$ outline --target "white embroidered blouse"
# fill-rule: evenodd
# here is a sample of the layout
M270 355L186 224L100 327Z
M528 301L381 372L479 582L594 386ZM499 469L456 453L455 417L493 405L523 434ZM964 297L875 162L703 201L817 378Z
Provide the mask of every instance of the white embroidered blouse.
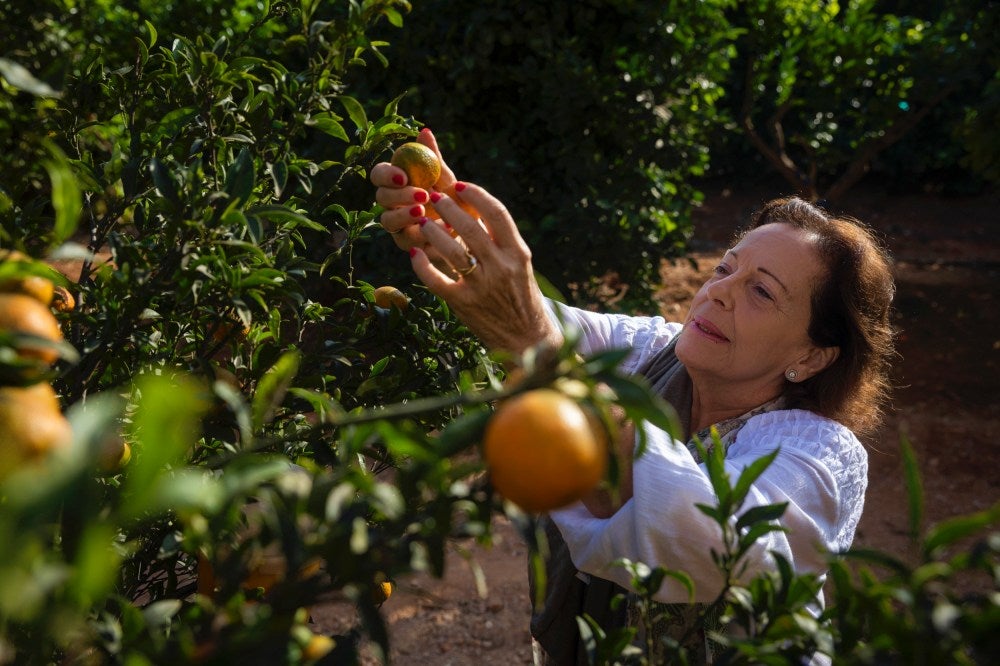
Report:
M732 481L750 463L780 447L780 453L754 484L744 507L785 502L789 503L781 522L788 533L772 532L761 539L748 557L745 579L774 566L771 552L782 554L798 573L825 573L825 552L846 549L851 543L862 512L867 480L867 451L853 433L841 424L808 411L784 409L751 416L727 450L725 462ZM580 571L605 578L630 588L628 571L612 563L621 558L683 571L695 582L695 602L713 600L724 583L709 555L711 546L721 549L721 529L695 507L696 503L715 505L715 496L704 466L697 464L684 444L647 424L647 452L635 461L633 469L633 497L610 518L595 518L580 502L550 514L569 547L574 564ZM579 351L584 354L608 348L629 348L633 350L621 367L625 372L635 372L646 360L678 334L682 326L660 318L599 314L549 303L561 312L561 326L577 328L581 334ZM689 602L685 588L668 577L654 600L666 603Z

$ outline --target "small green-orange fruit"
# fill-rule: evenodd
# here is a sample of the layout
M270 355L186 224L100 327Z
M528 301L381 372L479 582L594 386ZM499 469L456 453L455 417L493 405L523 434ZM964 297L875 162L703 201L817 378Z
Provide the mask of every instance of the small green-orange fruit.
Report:
M433 187L439 178L442 170L440 161L434 151L428 147L418 142L408 142L399 146L393 153L390 162L393 166L397 166L405 171L410 185L424 189L429 189Z
M374 290L374 301L377 306L388 309L394 306L404 311L409 305L409 299L398 289L392 286L387 285L379 287Z

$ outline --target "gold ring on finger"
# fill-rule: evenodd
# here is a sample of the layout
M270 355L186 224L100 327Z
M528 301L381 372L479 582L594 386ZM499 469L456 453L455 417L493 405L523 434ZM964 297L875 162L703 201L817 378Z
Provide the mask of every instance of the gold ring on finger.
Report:
M466 268L460 269L455 269L457 274L461 277L467 276L473 272L479 267L479 263L475 256L467 252L467 256L469 260L469 264Z

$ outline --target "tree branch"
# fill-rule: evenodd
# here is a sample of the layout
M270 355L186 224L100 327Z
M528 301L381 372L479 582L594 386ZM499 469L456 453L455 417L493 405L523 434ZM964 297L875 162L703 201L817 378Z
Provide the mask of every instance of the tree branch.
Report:
M845 171L827 190L825 198L831 201L837 200L866 175L874 158L900 140L907 134L938 105L959 87L953 84L942 88L920 111L902 116L894 122L879 136L865 143L860 149L856 158L850 163Z

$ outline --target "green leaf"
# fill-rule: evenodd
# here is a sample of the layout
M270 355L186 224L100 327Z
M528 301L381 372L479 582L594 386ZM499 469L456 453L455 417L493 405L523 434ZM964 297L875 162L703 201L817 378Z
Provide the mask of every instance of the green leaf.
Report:
M256 206L246 212L254 215L280 223L291 223L292 228L303 226L312 230L324 232L327 231L326 227L303 214L280 205L268 205L264 206Z
M714 445L710 451L704 448L702 443L696 441L696 445L705 465L709 478L719 502L720 509L728 512L735 508L731 502L732 489L729 482L729 477L724 464L723 451L725 447L721 445L717 431L713 425L710 435Z
M184 375L170 377L163 375L145 374L134 384L137 403L129 436L135 441L133 460L126 478L126 486L132 498L125 510L126 515L140 515L154 502L152 494L157 482L168 468L180 464L199 436L201 415L207 407L205 387L191 377Z
M154 157L150 159L149 169L155 186L160 195L169 201L175 204L179 202L179 198L176 186L170 173L166 166L157 158Z
M741 471L739 477L733 487L732 500L735 506L739 506L744 500L749 492L751 486L770 465L778 455L779 450L777 449L752 462Z
M284 161L278 161L269 165L269 170L274 186L274 193L275 197L280 199L286 187L288 179L288 164Z
M442 457L448 457L476 445L481 441L484 430L493 410L481 409L476 411L468 412L449 423L437 439L438 449Z
M175 136L188 126L193 119L197 117L199 111L194 107L184 107L167 112L156 125L149 130L151 141L157 141L162 138Z
M55 244L61 243L71 236L76 230L82 209L82 195L68 160L60 148L50 141L45 144L51 158L44 163L52 185L52 204L55 212L54 229L54 238Z
M148 20L144 20L144 24L149 33L149 40L148 47L151 48L154 46L158 38L158 33L154 25Z
M248 149L244 147L239 152L236 158L226 171L226 179L224 190L229 196L231 200L230 206L237 206L246 203L249 199L254 187L255 176L253 159Z
M908 439L905 435L901 437L901 447L905 485L907 492L910 537L915 540L919 538L923 521L923 488L919 470L914 451Z
M757 524L780 519L787 508L788 502L784 503L756 506L749 509L740 515L736 525L738 530L753 526Z
M328 115L317 115L309 119L306 124L315 127L321 131L335 138L341 139L346 142L350 141L349 137L341 124L338 120Z
M30 71L20 64L7 58L0 58L0 75L13 87L38 97L49 98L60 98L61 94L46 83L34 77Z
M885 567L902 576L907 575L909 568L903 561L886 552L874 549L861 548L852 549L843 554L849 558L863 561Z
M350 118L355 125L362 133L366 133L370 125L365 112L362 106L357 100L350 96L342 95L339 99L346 110Z
M260 381L252 401L252 423L255 431L259 430L262 426L272 418L275 410L281 404L290 385L298 371L301 355L298 351L293 349L285 352L265 374Z
M971 514L956 517L948 520L928 530L923 546L925 557L933 557L939 549L949 546L962 539L968 537L993 525L1000 522L1000 502L989 509Z

